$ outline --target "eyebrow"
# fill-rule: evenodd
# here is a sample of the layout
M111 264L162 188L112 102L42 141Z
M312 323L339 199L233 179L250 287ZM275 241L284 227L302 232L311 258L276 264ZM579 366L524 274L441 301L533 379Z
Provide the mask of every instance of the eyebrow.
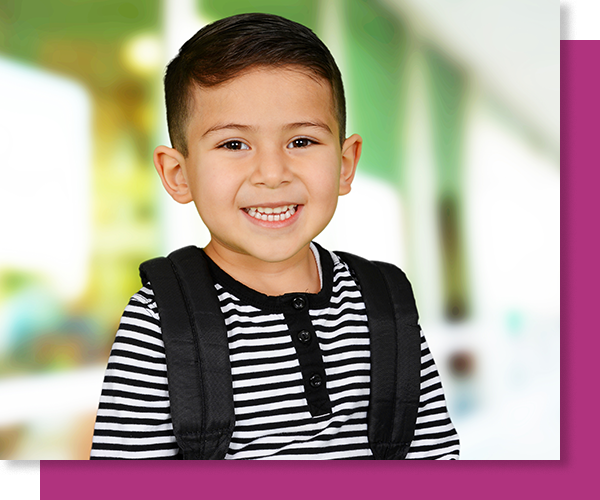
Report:
M255 130L255 127L248 125L239 124L233 123L227 123L223 124L217 124L211 127L203 133L202 137L208 135L213 132L225 129L248 130Z
M326 124L320 121L309 121L305 122L299 122L288 124L284 127L287 130L296 129L294 128L313 127L323 129L328 132L332 134L330 127Z
M225 123L221 124L217 124L211 127L203 133L202 138L212 133L220 130L229 129L247 131L245 130L255 131L256 127L248 125L233 123ZM328 125L320 121L307 121L305 122L298 122L287 124L283 127L285 130L289 130L306 127L313 127L322 129L330 133L333 133Z

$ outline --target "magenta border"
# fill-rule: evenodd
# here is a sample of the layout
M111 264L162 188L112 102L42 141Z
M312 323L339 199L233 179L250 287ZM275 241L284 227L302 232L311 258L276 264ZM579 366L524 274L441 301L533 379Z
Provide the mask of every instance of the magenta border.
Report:
M597 488L593 482L597 474L594 457L599 437L595 429L598 403L596 386L600 335L593 316L598 295L594 285L600 274L600 233L594 223L598 217L600 193L600 159L596 145L600 143L600 41L561 41L561 164L562 172L561 203L562 301L561 338L562 428L560 461L533 461L429 463L315 462L180 463L168 462L61 462L41 461L41 500L141 498L169 498L176 494L191 498L340 498L398 498L413 494L412 498L487 498L584 498Z

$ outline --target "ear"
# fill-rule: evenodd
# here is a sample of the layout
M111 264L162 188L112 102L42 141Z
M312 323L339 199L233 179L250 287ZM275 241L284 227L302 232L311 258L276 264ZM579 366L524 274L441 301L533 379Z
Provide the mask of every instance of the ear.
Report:
M154 152L154 164L164 187L171 197L176 201L183 204L189 203L192 199L192 194L186 177L185 166L185 157L175 149L164 146L158 146Z
M342 146L342 161L340 177L339 195L344 195L349 193L351 189L351 185L355 175L357 166L362 150L362 139L358 134L354 134L345 140Z

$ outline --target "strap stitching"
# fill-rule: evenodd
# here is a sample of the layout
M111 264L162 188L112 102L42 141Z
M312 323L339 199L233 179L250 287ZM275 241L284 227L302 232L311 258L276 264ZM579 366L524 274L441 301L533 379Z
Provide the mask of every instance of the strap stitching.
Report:
M393 365L393 396L395 401L398 390L398 359L400 355L398 348L398 324L396 318L396 308L387 278L384 271L377 261L371 261L355 255L344 252L336 252L341 258L342 262L345 262L349 269L351 274L359 286L363 300L367 309L367 317L371 316L372 312L369 312L364 286L360 284L359 273L352 265L352 261L360 267L365 267L376 270L379 274L381 279L377 281L383 281L386 288L388 300L388 304L391 308L392 312L392 317L394 328L393 332L395 340L396 352L395 359ZM394 423L396 420L396 405L393 405L391 422ZM389 432L389 442L393 437L393 427ZM344 257L346 257L346 261L343 261ZM370 328L371 336L373 333Z
M187 294L184 289L182 280L179 274L176 265L169 255L168 260L171 265L182 295L188 316L188 320L191 328L198 368L197 373L200 382L199 384L202 410L201 421L202 429L200 432L204 434L206 427L206 417L207 413L206 408L206 402L204 386L204 380L202 376L202 370L198 340L198 334L195 327L195 323L191 305L189 302Z
M393 395L396 400L398 393L398 362L400 354L399 349L399 345L398 324L396 316L396 312L397 307L394 302L393 297L388 280L385 273L377 261L371 262L381 275L386 288L388 300L393 313L393 318L394 330L393 332L395 341L396 351L395 359L393 365L393 370L394 374L393 381L394 388ZM394 404L392 410L392 422L396 422L396 404ZM393 428L390 434L390 443L393 438ZM402 426L404 426L403 422Z

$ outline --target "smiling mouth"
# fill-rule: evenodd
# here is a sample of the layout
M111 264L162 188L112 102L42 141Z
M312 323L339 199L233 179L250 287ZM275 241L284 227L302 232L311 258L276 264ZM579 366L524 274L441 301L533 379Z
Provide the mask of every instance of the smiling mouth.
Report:
M299 205L290 204L272 208L270 207L248 207L243 209L248 215L258 220L267 221L283 221L288 219L293 216Z

